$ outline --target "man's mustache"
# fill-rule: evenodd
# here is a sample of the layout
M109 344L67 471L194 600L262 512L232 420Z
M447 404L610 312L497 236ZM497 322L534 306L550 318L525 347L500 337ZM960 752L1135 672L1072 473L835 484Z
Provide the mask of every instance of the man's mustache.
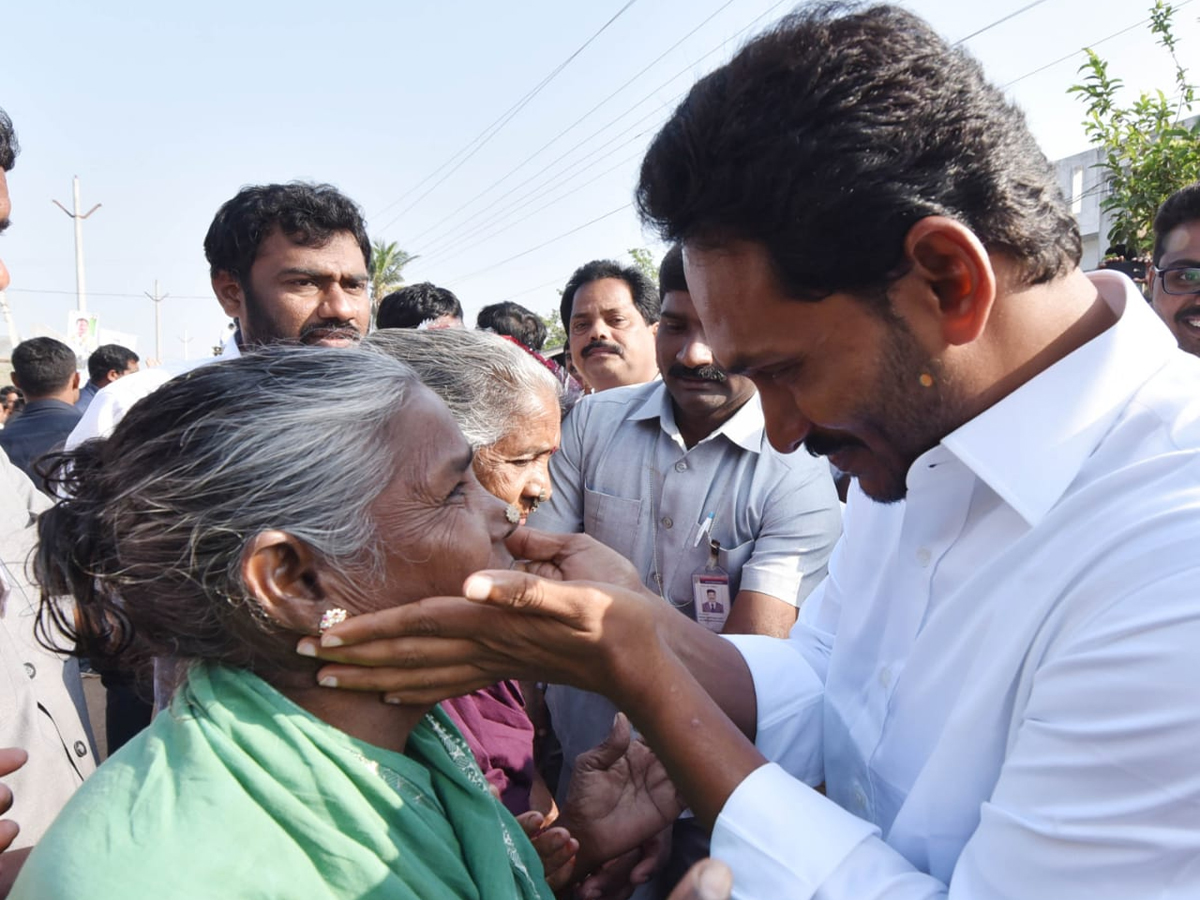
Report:
M708 365L696 367L687 367L679 363L674 363L668 371L668 376L676 378L709 381L720 384L724 384L729 379L725 371L714 365Z
M849 436L835 433L825 433L810 431L804 441L804 447L813 457L828 456L846 449L865 448L865 444L858 440Z
M342 337L354 340L361 340L362 334L354 322L348 320L344 321L326 321L303 326L298 337L301 343L308 343L314 339L318 340L325 337L334 336Z
M585 346L581 351L581 355L585 358L595 352L599 351L610 352L622 357L624 354L623 349L619 344L598 340L594 340Z

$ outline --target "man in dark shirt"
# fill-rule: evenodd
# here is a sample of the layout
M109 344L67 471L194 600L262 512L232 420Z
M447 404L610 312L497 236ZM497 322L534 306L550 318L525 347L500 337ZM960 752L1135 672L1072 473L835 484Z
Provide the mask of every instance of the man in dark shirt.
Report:
M44 481L35 473L34 464L46 452L61 446L82 415L74 405L79 396L79 377L74 354L66 344L51 338L39 337L22 342L14 349L12 355L12 381L26 395L27 403L22 414L0 431L0 445L14 464L26 472L39 488L45 489Z

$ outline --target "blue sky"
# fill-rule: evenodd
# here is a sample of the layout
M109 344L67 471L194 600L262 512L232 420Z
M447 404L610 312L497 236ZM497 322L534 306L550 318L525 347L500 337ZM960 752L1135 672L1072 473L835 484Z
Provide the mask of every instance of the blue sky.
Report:
M13 4L3 13L1 103L16 123L24 151L9 179L15 221L0 250L13 275L8 300L21 336L64 330L75 287L72 223L50 201L70 205L72 175L81 176L84 208L104 204L84 225L89 305L103 327L137 334L140 354L154 356L153 304L143 296L156 280L171 296L163 305L163 357L172 358L205 353L226 324L209 288L201 241L215 210L243 184L304 178L332 182L364 206L372 233L422 256L407 271L410 280L431 280L456 290L472 318L487 303L510 298L544 314L557 305L557 291L578 264L642 245L662 252L628 209L641 150L691 82L728 58L743 40L791 7L775 0L636 0L480 148L436 187L448 164L619 12L628 0L564 2L269 2L213 0L205 4L44 2ZM1085 148L1081 104L1066 95L1083 55L1029 73L1146 18L1149 0L1046 0L966 42L988 72L1023 107L1045 152L1053 159ZM1170 82L1169 65L1143 25L1096 47L1132 90L1151 89ZM907 5L956 40L1025 7L1031 0L978 3L914 0ZM1200 58L1200 4L1186 0L1175 18L1185 60Z

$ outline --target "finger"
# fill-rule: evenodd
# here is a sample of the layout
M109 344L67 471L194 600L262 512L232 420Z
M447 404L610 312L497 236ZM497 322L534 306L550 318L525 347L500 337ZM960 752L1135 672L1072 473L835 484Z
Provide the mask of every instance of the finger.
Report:
M542 827L545 821L545 817L537 810L530 810L515 816L516 820L521 826L525 834L532 840Z
M12 791L7 785L0 783L0 814L4 814L11 808L14 798Z
M635 865L630 874L630 881L637 886L650 880L663 862L672 833L671 829L667 828L642 844L641 850L643 854L641 860Z
M702 860L693 865L670 894L666 900L727 900L731 897L733 882L733 874L727 865L720 861L711 858Z
M555 872L570 863L577 853L579 845L564 828L551 828L536 837L533 843L547 873Z
M516 559L532 561L554 562L570 544L574 535L567 533L553 533L527 527L522 527L515 530L506 540L506 546Z
M19 824L11 820L0 820L0 852L7 850L19 833L20 829Z
M601 744L579 755L575 767L575 775L587 770L597 771L610 769L625 753L630 743L631 728L628 718L622 713L618 712L614 718L609 734Z
M631 893L633 888L629 878L630 871L640 857L640 849L636 848L606 862L582 882L577 891L580 900L596 900L618 896L627 890Z
M398 637L392 636L350 646L329 648L319 647L314 638L305 638L297 645L297 652L304 656L314 656L326 662L356 666L419 669L434 667L478 656L482 649L477 642L457 637Z
M325 631L318 642L323 649L407 636L426 637L462 636L471 633L470 629L482 612L479 606L454 597L433 597L410 603L349 618Z
M28 758L27 752L23 749L16 747L0 749L0 777L10 774L24 765Z
M496 679L481 673L477 667L467 664L420 670L413 670L382 667L377 668L331 665L318 670L317 683L323 687L385 694L385 701L400 703L435 703L480 689L494 683Z

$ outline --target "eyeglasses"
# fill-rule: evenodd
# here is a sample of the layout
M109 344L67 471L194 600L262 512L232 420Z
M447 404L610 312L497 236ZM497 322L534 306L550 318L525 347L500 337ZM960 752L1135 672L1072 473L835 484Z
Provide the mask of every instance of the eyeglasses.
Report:
M1162 288L1167 294L1178 295L1186 295L1200 293L1200 267L1192 266L1177 266L1156 271L1156 276L1161 280Z

